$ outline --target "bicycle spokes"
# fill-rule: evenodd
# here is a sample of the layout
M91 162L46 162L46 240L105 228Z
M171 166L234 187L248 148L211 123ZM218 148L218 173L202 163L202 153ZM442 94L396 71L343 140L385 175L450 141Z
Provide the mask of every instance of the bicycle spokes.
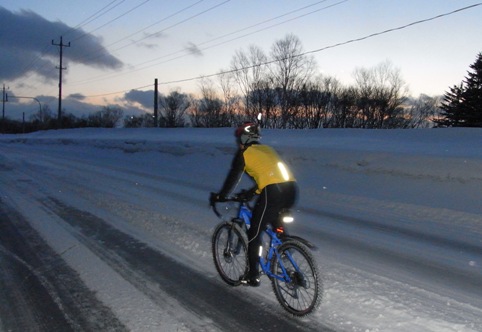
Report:
M236 256L241 252L243 244L240 238L234 234L232 230L228 230L228 235L224 250L223 251L223 255L225 259L228 263L231 263L233 259L236 259Z
M229 224L225 223L218 226L213 235L212 242L212 247L215 266L224 281L234 286L239 284L239 279L244 276L247 270L247 245L239 229Z
M307 249L301 244L295 241L283 243L278 249L278 254L272 271L274 275L272 280L274 291L279 302L285 309L293 314L300 316L306 315L312 311L319 305L321 290L321 283L318 277L317 269L312 258Z

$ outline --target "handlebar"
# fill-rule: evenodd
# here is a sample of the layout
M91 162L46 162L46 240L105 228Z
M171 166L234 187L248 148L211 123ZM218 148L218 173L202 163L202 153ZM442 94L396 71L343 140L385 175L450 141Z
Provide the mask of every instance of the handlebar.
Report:
M233 196L224 198L221 200L217 200L216 198L217 194L212 192L211 191L210 202L211 207L216 215L220 218L222 217L221 213L217 210L216 204L218 203L229 202L233 202L246 203L250 201L251 200L246 197L245 191L243 191Z

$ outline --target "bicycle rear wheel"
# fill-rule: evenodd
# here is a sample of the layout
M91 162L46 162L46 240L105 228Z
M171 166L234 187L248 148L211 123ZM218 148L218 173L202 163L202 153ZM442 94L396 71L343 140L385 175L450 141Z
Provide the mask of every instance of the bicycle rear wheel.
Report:
M280 280L274 277L271 279L274 292L278 301L284 309L296 316L304 316L309 314L318 308L321 302L323 293L322 282L319 276L318 268L312 255L308 248L300 242L295 240L290 240L280 245L277 250L279 255L273 258L272 273L278 276L289 276L289 280Z
M247 240L246 236L236 224L226 222L218 225L215 230L212 237L212 247L214 263L217 270L223 280L230 285L237 286L240 284L240 279L245 276L248 270Z

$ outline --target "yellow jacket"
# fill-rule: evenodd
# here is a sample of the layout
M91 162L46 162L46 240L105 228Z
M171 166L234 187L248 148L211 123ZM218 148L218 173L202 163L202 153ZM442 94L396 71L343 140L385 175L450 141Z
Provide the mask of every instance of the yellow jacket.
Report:
M256 188L252 188L258 195L267 186L272 184L296 181L291 171L273 148L265 145L253 144L243 150L239 149L233 159L229 173L220 192L220 196L226 197L238 181L245 171L256 183Z
M245 170L255 181L257 185L257 193L259 194L267 185L292 181L296 181L290 170L282 160L274 149L266 145L259 145L255 144L248 147L243 153L245 164Z

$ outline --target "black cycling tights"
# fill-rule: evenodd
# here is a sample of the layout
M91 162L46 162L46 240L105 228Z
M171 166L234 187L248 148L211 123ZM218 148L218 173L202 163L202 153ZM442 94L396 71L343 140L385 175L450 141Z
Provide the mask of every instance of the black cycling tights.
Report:
M282 225L279 224L279 214L281 210L290 208L295 204L297 197L297 187L296 182L287 182L283 183L269 185L264 188L258 198L254 207L251 222L251 226L248 232L249 245L248 248L248 255L250 264L250 275L253 276L258 273L258 262L259 248L261 245L261 233L266 227L270 223L274 229Z

